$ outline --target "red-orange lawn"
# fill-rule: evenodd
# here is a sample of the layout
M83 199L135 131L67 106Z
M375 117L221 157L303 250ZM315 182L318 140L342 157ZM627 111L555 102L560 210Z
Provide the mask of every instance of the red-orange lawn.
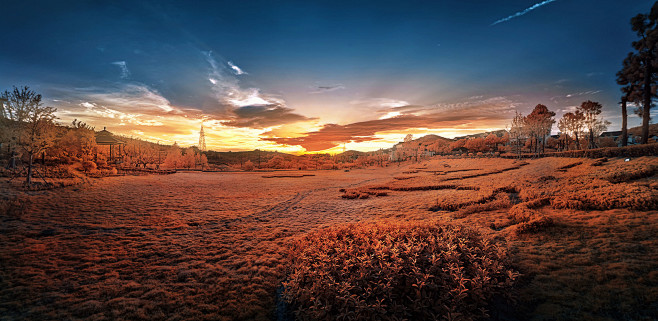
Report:
M274 318L276 289L283 278L284 248L290 240L312 230L337 224L384 219L447 221L474 227L508 248L523 275L518 287L518 302L512 316L522 320L623 319L651 320L658 317L658 182L657 177L658 157L643 157L626 162L622 159L603 160L550 158L522 162L503 159L436 159L421 163L343 171L298 172L290 177L263 178L261 173L178 173L173 175L112 177L50 191L17 192L1 181L0 199L18 199L1 203L0 246L0 320L29 319L116 319L265 320ZM508 214L522 211L530 220L551 218L551 225L528 228ZM343 199L345 193L367 194L367 198ZM386 197L368 192L385 191Z

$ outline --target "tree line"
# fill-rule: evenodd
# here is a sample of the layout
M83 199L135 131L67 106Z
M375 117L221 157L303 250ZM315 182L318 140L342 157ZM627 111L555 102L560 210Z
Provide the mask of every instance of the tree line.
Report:
M555 112L551 111L543 104L538 104L529 115L525 116L517 112L511 122L508 131L512 148L515 153L520 154L525 148L535 155L539 155L544 153L547 145L557 150L582 149L584 141L588 149L601 147L598 137L606 130L611 123L601 117L602 105L597 102L586 100L572 112L566 112L558 122L558 128L561 134L557 139L552 138L550 134L555 121Z
M193 147L184 151L176 145L171 146L158 144L134 138L120 137L123 144L117 159L109 155L107 148L97 145L95 128L77 119L67 126L58 125L55 107L44 106L42 96L26 86L13 88L0 93L0 155L5 154L6 168L13 171L17 170L21 161L26 167L25 177L27 186L32 183L35 165L38 160L44 165L63 166L73 166L89 175L98 176L101 171L108 173L116 172L116 166L145 168L150 167L158 168L162 165L171 168L203 168L208 166L206 156Z

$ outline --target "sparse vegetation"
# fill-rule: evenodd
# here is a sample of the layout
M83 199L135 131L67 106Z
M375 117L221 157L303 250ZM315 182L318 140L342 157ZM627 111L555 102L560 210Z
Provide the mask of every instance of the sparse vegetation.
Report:
M470 228L508 251L513 268L523 274L516 286L518 304L507 308L499 302L489 308L492 313L505 308L515 319L552 318L557 313L577 319L627 315L632 319L651 319L658 311L650 305L658 299L653 291L658 284L646 271L658 269L655 210L658 206L658 186L651 165L656 165L655 156L629 159L610 157L604 162L599 159L545 158L524 161L496 158L461 159L445 157L401 166L343 171L316 171L303 178L263 178L263 173L189 173L166 176L117 177L92 185L79 185L10 199L11 209L2 219L0 259L2 315L15 319L88 318L158 319L171 314L184 319L273 320L277 289L286 278L285 257L291 243L320 238L329 230L337 231L354 222L344 233L372 230L372 238L389 234L406 235L404 231L430 231L438 220ZM69 165L58 165L52 175L69 176L83 175ZM303 176L307 171L270 172L265 175ZM416 247L420 243L408 239L397 243ZM321 244L308 245L308 256ZM11 187L2 184L0 191L7 194ZM437 204L452 211L433 209ZM338 195L356 198L348 201ZM355 273L344 276L357 279Z

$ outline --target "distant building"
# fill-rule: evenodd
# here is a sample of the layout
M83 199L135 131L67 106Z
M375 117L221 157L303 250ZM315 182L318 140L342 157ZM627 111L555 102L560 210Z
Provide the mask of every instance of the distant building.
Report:
M604 132L599 135L599 138L611 138L617 142L618 146L621 146L621 139L622 131L607 131L609 132ZM638 139L634 138L636 137L631 134L628 134L628 138L627 144L630 145L637 144Z

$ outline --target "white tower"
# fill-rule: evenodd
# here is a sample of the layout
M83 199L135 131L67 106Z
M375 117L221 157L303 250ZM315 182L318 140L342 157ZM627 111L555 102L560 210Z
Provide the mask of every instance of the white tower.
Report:
M199 137L199 146L198 146L200 151L206 151L205 133L204 132L203 125L201 125Z

